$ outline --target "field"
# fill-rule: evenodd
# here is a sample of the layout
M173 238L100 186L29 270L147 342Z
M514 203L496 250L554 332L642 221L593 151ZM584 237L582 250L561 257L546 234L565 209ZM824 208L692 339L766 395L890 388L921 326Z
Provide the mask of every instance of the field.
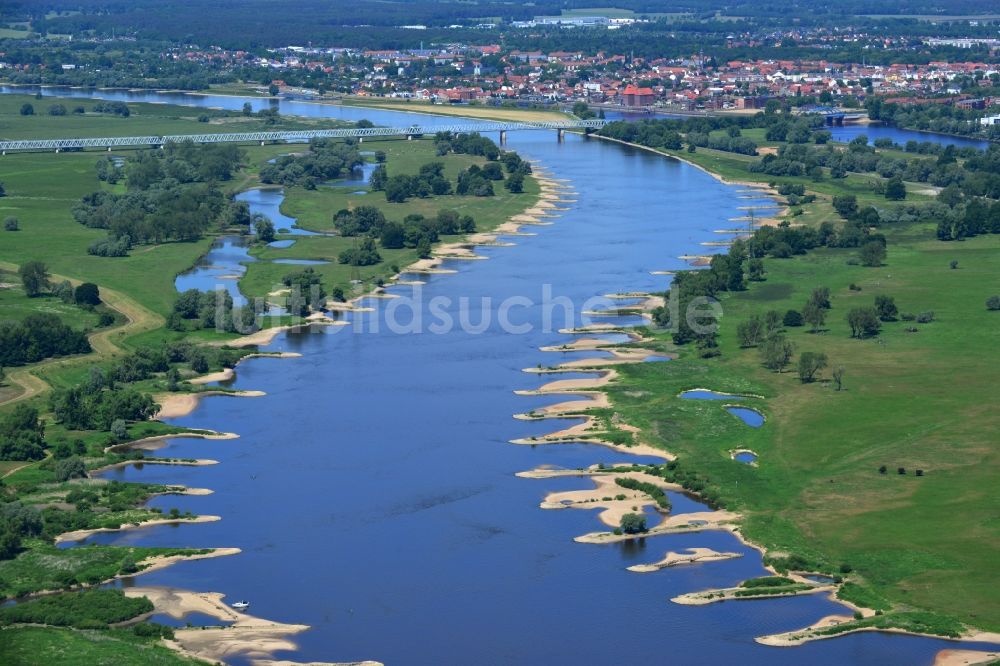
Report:
M1000 238L993 234L953 243L938 242L929 226L880 227L889 239L887 261L879 269L857 265L853 249L818 249L791 259L766 259L766 282L752 283L746 291L724 293L719 359L703 360L687 348L671 363L622 366L623 381L609 390L617 412L644 431L643 438L680 455L682 466L703 473L725 506L747 513L743 533L778 554L798 554L832 572L855 572L871 597L889 599L897 610L916 608L945 612L972 626L1000 630L1000 605L994 592L995 564L1000 556L1000 499L992 490L1000 480L1000 452L995 445L1000 416L993 407L1000 398L1000 365L988 362L1000 342L1000 313L987 311L985 299L1000 292ZM757 349L740 349L735 326L753 314L802 308L814 287L830 287L832 308L820 333L811 333L807 327L785 329L797 352L826 352L830 365L815 383L801 383L794 369L778 374L763 368ZM871 304L880 293L894 297L901 313L934 312L932 323L886 322L879 337L853 340L844 315L854 306ZM716 402L678 399L679 392L697 387L764 397L733 400L761 411L768 419L761 429L750 429ZM738 170L739 159L702 149L684 157L729 177L751 180L757 175ZM857 191L851 179L804 184L823 198L839 191ZM759 454L759 468L732 462L730 450L748 448ZM821 199L793 221L811 223L829 216ZM836 391L830 379L833 368L844 368L844 390Z
M390 110L451 116L457 116L477 119L507 121L553 121L566 120L568 116L556 110L523 109L508 107L493 107L470 105L454 105L436 104L420 101L413 101L391 98L378 98L353 97L344 99L344 105L385 109Z

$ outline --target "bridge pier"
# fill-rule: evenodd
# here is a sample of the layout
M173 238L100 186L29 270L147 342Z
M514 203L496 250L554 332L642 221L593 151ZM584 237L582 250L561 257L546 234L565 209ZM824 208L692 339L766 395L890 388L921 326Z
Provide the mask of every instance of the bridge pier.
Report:
M502 145L506 145L507 141L507 134L506 130L500 130L499 135L499 144Z
M565 130L563 129L558 129L557 132L557 142L563 142L565 137Z

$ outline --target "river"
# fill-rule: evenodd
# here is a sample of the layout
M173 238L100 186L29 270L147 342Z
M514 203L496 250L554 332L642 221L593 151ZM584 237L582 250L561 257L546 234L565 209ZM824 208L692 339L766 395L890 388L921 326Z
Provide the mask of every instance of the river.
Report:
M315 332L280 335L268 349L302 353L302 358L252 360L240 365L234 387L267 391L259 398L207 397L193 413L172 423L240 433L235 440L175 439L157 455L212 458L221 464L206 467L130 466L107 477L212 488L214 495L157 497L151 505L222 516L221 522L144 529L92 537L92 543L242 548L238 556L184 563L136 578L135 584L224 592L229 600L249 598L256 616L314 627L297 638L299 650L278 656L304 662L374 659L390 664L572 664L633 662L815 664L930 664L936 652L955 643L895 635L857 634L789 649L754 644L754 636L799 628L845 608L817 596L684 607L670 603L672 595L728 585L766 573L756 552L723 532L662 536L635 543L597 546L574 543L572 537L602 528L591 511L541 511L537 504L551 491L590 487L586 479L527 480L513 474L543 465L577 468L601 462L644 460L583 444L516 446L507 442L556 430L559 422L516 421L511 415L567 399L515 396L514 390L537 387L548 379L521 369L558 363L563 355L538 350L570 339L544 327L543 285L571 301L577 315L589 299L611 292L665 289L668 279L649 272L684 268L680 255L706 253L703 241L717 240L743 206L763 204L685 164L615 144L571 135L561 144L547 132L514 132L508 145L574 186L576 201L549 225L525 228L538 235L509 238L517 246L480 248L489 261L447 263L457 274L422 276L426 285L391 287L400 296L421 295L416 315L430 322L429 300L450 298L443 311L458 317L461 298L476 304L489 297L489 320L478 333L458 327L444 333L394 333L382 324L399 301L370 300L375 312L348 315L365 326L324 327ZM394 125L438 122L427 116L282 101L280 111ZM624 569L692 546L742 552L740 559L639 574ZM171 94L99 92L101 98L241 108L245 99ZM511 319L531 330L513 335L498 323L499 303L517 295L534 302L511 311ZM674 513L704 510L696 501L673 494ZM269 101L249 99L257 109Z

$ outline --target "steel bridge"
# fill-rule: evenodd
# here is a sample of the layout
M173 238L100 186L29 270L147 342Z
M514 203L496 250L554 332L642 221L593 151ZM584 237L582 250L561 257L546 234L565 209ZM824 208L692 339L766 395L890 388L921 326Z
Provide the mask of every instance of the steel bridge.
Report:
M9 151L52 151L94 149L137 148L157 148L169 143L191 142L198 144L221 143L254 143L305 142L315 138L329 139L354 138L361 140L368 137L405 137L409 139L439 132L464 133L500 132L501 144L506 141L506 132L528 130L556 130L561 141L565 130L581 130L590 131L602 128L608 121L597 119L536 122L484 122L429 126L413 125L405 127L362 127L331 129L243 132L239 133L210 133L185 135L42 139L6 140L0 142L0 153L5 154Z

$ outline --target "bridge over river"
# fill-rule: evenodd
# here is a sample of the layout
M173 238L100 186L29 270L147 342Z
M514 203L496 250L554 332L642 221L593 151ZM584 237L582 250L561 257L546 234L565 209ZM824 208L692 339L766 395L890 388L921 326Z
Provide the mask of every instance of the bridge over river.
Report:
M439 132L463 133L478 132L499 132L501 144L505 142L507 132L531 130L555 130L560 141L566 130L583 130L589 132L603 127L607 121L598 119L538 122L494 122L490 121L430 126L412 125L404 127L362 127L281 131L266 131L231 133L210 133L186 135L35 139L9 140L0 141L0 153L5 154L9 151L54 151L92 149L141 148L161 147L168 143L194 142L199 144L218 143L254 143L305 142L315 138L333 139L342 138L355 138L361 141L368 137L401 137L412 138Z

